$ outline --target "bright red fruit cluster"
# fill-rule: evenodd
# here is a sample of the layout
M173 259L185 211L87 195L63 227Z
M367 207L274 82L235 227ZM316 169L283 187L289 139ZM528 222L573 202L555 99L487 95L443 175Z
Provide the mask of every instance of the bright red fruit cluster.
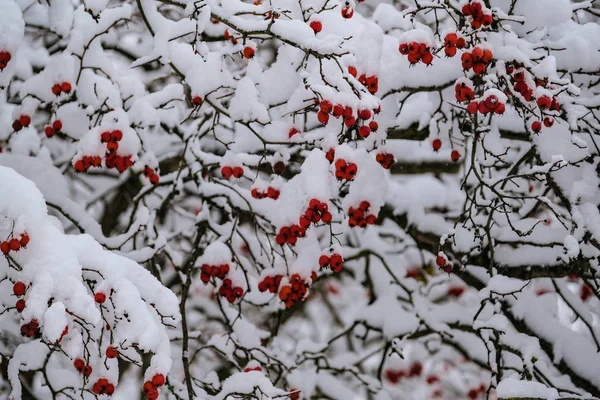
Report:
M259 199L270 198L275 200L279 199L280 191L274 188L269 186L266 191L261 191L257 188L252 188L251 190L251 194L253 198Z
M335 253L330 256L324 254L320 256L319 260L319 264L321 269L330 268L336 273L341 271L343 267L343 257L339 254Z
M218 291L219 295L225 297L230 304L232 304L243 296L243 288L238 286L233 286L232 280L227 278L223 280L222 284Z
M74 163L74 168L78 173L82 172L86 172L89 168L94 167L100 167L102 163L102 160L100 156L84 156L80 159Z
M39 330L39 323L36 318L31 320L31 321L27 323L22 325L20 328L20 332L22 336L26 337L30 337L30 338L40 333Z
M332 219L332 214L328 210L328 206L326 203L322 202L317 199L311 199L308 207L303 216L300 217L299 224L302 228L307 229L311 223L317 223L321 221L326 224L330 223Z
M455 96L458 102L462 102L471 101L475 98L475 94L472 88L464 81L459 81L455 86Z
M457 52L457 49L463 49L466 45L464 37L460 37L455 33L450 33L445 36L444 42L444 51L447 57L451 57L455 56Z
M290 278L289 285L284 285L279 292L279 296L280 300L284 302L287 308L291 307L297 302L303 300L306 295L307 295L310 284L307 282L305 282L299 274L293 274Z
M25 114L22 114L18 119L13 122L12 127L15 132L17 132L24 128L29 126L31 122L31 117Z
M283 276L278 274L278 275L267 276L258 284L258 288L260 292L264 292L268 291L271 293L277 293L278 290L281 282L282 277Z
M0 71L1 71L5 68L6 68L12 57L10 53L6 51L0 51Z
M103 378L99 378L94 384L92 388L92 392L95 394L100 395L104 394L109 396L113 394L115 389L114 385L107 380L109 379Z
M143 386L143 389L147 399L150 400L154 400L158 399L159 393L158 389L165 384L165 376L162 374L155 374L150 381L146 381Z
M299 225L295 224L294 225L282 227L277 235L275 239L277 244L282 246L287 243L291 245L295 245L298 238L303 238L306 233L306 229Z
M373 94L377 93L378 89L378 77L374 75L368 76L365 74L361 74L358 78L359 82L364 86L365 86L370 93ZM357 68L353 66L349 66L347 69L349 74L356 78L358 74ZM378 114L379 110L374 113Z
M349 218L348 223L350 227L358 226L364 228L369 224L374 224L378 216L371 214L367 214L371 204L367 201L362 201L358 207L349 207L348 212Z
M63 125L61 120L56 120L51 124L53 125L49 125L45 126L45 130L44 130L46 137L50 138L54 136L56 133L61 131Z
M491 113L499 114L503 114L505 111L505 104L499 100L496 95L490 95L484 99L478 102L477 101L473 101L468 105L467 110L470 114L475 114L478 112L484 115Z
M492 24L493 20L492 14L487 13L484 9L483 5L478 1L472 1L462 6L462 13L466 16L471 17L471 27L474 29L478 29L482 26L488 26Z
M19 239L13 237L12 239L4 241L0 243L0 250L3 254L7 255L12 251L18 252L22 247L26 247L29 242L29 237L27 233L22 233Z
M407 55L409 61L411 65L417 64L418 62L422 62L427 65L430 65L433 61L433 56L428 45L424 43L411 42L409 43L401 43L399 46L399 52L403 55Z
M448 261L446 257L442 255L438 255L436 258L436 263L440 269L448 273L452 273L452 264Z
M232 176L237 179L240 178L244 175L244 171L242 167L240 166L230 167L232 166L223 166L221 169L221 173L224 178L229 180Z
M339 159L335 161L335 166L336 170L335 173L335 177L339 180L345 180L350 181L354 179L358 171L357 165L355 163L349 162L343 159Z
M376 161L385 169L390 169L393 164L394 164L395 160L395 158L393 154L385 153L378 153L376 156Z
M86 377L90 376L92 372L92 366L90 365L86 365L85 361L81 358L76 358L78 359L75 359L73 364L76 370L80 373Z
M470 53L466 52L462 54L461 58L463 70L468 71L473 68L474 73L478 75L484 73L488 65L493 59L493 54L491 50L487 49L483 49L479 47L474 47Z
M143 171L143 175L147 178L148 178L151 184L155 185L159 183L160 179L159 175L155 172L156 171L148 166L145 166L144 170Z
M201 273L200 277L203 283L208 283L212 277L218 278L222 280L225 279L230 270L230 268L228 264L215 265L203 264L201 268Z
M68 82L64 82L60 83L57 83L53 85L51 89L53 94L57 96L58 96L62 93L67 93L67 94L71 92L72 88L71 84Z
M467 394L468 399L470 400L474 400L478 398L480 394L483 395L486 391L487 390L486 386L483 382L479 387L470 389Z

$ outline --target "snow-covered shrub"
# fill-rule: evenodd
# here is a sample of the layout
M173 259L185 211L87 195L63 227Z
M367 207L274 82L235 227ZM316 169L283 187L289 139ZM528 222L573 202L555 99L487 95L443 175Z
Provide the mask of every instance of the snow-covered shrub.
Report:
M599 260L600 252L600 77L600 6L594 1L556 0L396 0L391 2L327 0L134 0L0 0L0 398L21 399L134 398L163 399L397 399L600 398Z

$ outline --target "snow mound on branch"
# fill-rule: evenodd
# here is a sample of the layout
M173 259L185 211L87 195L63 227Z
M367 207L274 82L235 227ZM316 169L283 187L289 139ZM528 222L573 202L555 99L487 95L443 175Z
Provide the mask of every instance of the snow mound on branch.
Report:
M59 341L66 328L72 328L61 343L66 352L77 348L72 342L80 342L80 330L82 325L97 341L104 333L102 319L115 320L112 334L116 343L127 344L137 343L140 349L154 353L150 368L166 372L171 368L170 346L164 323L175 324L180 320L177 297L145 269L135 262L105 249L89 235L65 235L48 214L43 195L33 182L20 175L13 169L0 166L0 216L13 222L0 226L0 238L4 240L11 235L17 237L26 232L30 238L28 245L10 256L22 269L9 268L5 257L0 258L0 270L13 281L24 281L28 287L26 298L27 305L21 314L24 323L35 319L39 321L42 334L49 342ZM29 352L18 358L19 347L10 363L12 396L20 398L20 384L18 380L18 369L28 364ZM94 292L102 291L112 298L109 306L98 307L88 286L92 281L97 281ZM74 315L85 324L69 326L69 315Z
M254 82L249 78L245 76L239 83L234 96L230 104L229 110L231 118L237 121L242 121L246 122L251 121L257 121L265 124L269 122L269 115L265 106L259 102L259 93Z
M497 391L498 398L507 398L532 397L548 399L556 399L560 397L557 390L553 388L549 388L540 383L531 381L524 381L512 378L508 378L503 380L498 384Z

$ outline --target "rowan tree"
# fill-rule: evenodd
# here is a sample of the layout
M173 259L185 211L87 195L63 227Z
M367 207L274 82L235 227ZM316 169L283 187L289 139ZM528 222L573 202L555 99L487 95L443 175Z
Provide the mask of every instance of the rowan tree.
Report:
M365 0L255 0L1 0L0 11L0 399L186 399L600 399L600 274L600 147L600 4L594 0Z

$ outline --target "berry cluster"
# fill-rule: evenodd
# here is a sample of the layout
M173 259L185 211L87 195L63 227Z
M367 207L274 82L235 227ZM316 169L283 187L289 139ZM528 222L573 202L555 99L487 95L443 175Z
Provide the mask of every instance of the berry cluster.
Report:
M308 289L310 285L309 283L305 282L299 274L293 274L290 278L289 285L285 285L280 289L279 296L280 300L284 302L287 308L291 308L295 303L304 299L308 292Z
M506 70L509 75L512 75L512 79L514 86L515 91L519 92L523 97L527 101L533 101L533 89L528 84L526 80L525 69L519 68L515 70L513 64L506 64Z
M488 26L492 24L493 20L492 14L485 11L487 11L479 1L472 1L462 6L462 13L466 16L470 17L471 21L470 21L472 29L478 29L482 26Z
M411 65L415 65L419 62L423 62L424 64L429 65L433 62L433 56L428 45L424 43L411 42L409 43L401 43L399 46L399 52L403 55L407 55L409 61Z
M111 132L107 131L101 134L101 143L106 143L106 148L107 152L116 152L119 147L119 142L123 139L123 132L119 130L115 130Z
M457 82L455 86L455 96L457 101L462 103L463 102L470 102L475 98L475 94L470 81L464 78L460 78Z
M0 51L0 71L1 71L5 68L6 68L12 57L10 53L6 51Z
M27 233L23 233L20 235L20 239L13 237L12 239L4 241L0 243L0 250L3 254L7 255L12 251L18 252L22 247L26 247L29 242L29 237Z
M109 396L113 394L115 389L114 385L107 380L109 379L103 378L99 378L94 384L92 388L92 392L97 395L103 395L101 394L109 395Z
M230 167L232 166L224 166L221 168L221 172L222 176L226 179L230 179L232 176L236 179L240 178L244 175L244 171L242 167L240 166Z
M78 173L82 172L86 172L89 168L94 167L100 167L102 163L102 160L100 156L84 156L80 159L74 163L74 168Z
M330 223L332 219L332 214L328 210L328 205L325 203L313 198L310 200L309 205L303 216L300 217L299 223L302 228L307 229L311 223L317 223L321 221L326 224Z
M57 83L53 85L51 89L53 94L57 96L58 96L62 93L64 93L68 94L71 92L72 88L71 84L68 82L64 82L60 83Z
M335 253L330 256L324 254L320 256L319 260L319 264L321 269L325 269L329 267L336 273L341 271L343 267L343 257L339 254Z
M376 161L385 169L390 169L393 164L394 164L395 160L395 158L393 154L385 153L378 153L376 156Z
M85 363L85 362L82 358L79 358L75 359L73 364L76 370L80 373L86 377L90 376L92 372L92 366Z
M143 175L147 178L148 178L150 183L154 185L158 184L160 179L160 178L158 174L156 174L155 170L149 167L150 166L145 166L143 171Z
M505 104L495 95L489 95L484 99L478 102L474 101L470 102L466 109L469 114L475 114L478 112L484 115L486 115L490 113L501 114L505 113Z
M295 245L298 238L303 238L306 233L306 228L296 224L289 226L285 226L281 228L275 239L277 244L282 246L287 243L291 245Z
M484 73L488 65L493 59L493 54L491 50L487 49L483 49L479 47L474 47L470 53L466 52L462 54L461 58L463 70L468 71L472 68L475 74L479 75Z
M370 76L366 76L365 74L361 74L358 79L360 83L364 85L371 94L373 94L377 93L378 89L378 77L374 75Z
M200 278L203 283L208 283L212 277L221 279L221 280L225 279L230 270L230 266L227 264L215 265L203 264L201 268L201 273Z
M13 294L18 297L22 296L26 293L27 289L27 288L26 284L20 281L17 281L13 286ZM18 299L15 305L17 312L21 313L24 309L26 304L24 299Z
M358 171L357 165L355 163L349 162L343 159L339 159L335 161L335 166L336 170L335 173L335 177L339 180L345 180L350 181L354 179Z
M39 323L36 318L31 320L31 321L27 323L22 325L20 328L20 332L22 336L27 337L39 336L41 333L39 329Z
M280 191L270 186L269 186L266 191L262 191L257 188L252 188L251 190L251 194L253 198L259 199L270 198L275 200L279 199Z
M53 137L56 133L61 131L63 125L61 120L56 120L51 124L53 125L47 125L44 130L46 137L49 138Z
M317 20L313 20L312 22L311 20L309 27L313 30L315 34L319 33L322 29L322 24L321 22Z
M234 36L229 33L227 29L224 32L224 38L227 40L232 41L230 42L234 45L237 45L238 41Z
M439 254L436 258L436 263L438 266L440 270L442 270L447 273L451 273L452 271L452 265L443 254Z
M407 371L400 369L390 369L392 368L386 370L385 375L388 381L393 384L396 384L405 377L409 378L413 378L421 376L423 368L422 364L419 362L414 362Z
M23 114L18 119L13 122L12 127L15 132L17 132L24 128L29 126L31 123L31 117L25 114Z
M358 226L364 228L369 224L371 225L375 223L377 216L372 214L367 214L371 204L367 201L362 201L358 207L349 207L348 212L349 218L348 223L350 227Z
M333 115L336 119L342 117L345 125L349 128L353 127L356 123L356 118L354 115L354 110L348 106L344 108L341 104L331 105L333 104L327 100L324 100L319 103L319 111L317 115L319 122L325 125L329 122L329 114Z
M545 95L543 95L537 98L537 104L539 108L542 112L547 111L560 111L560 105L559 101L555 98L551 98ZM543 120L543 125L549 129L554 123L554 118L550 116L545 116ZM539 121L534 121L532 124L532 131L535 133L539 133L542 129L542 123Z
M469 400L473 400L477 399L480 395L484 395L487 389L485 384L483 383L482 382L480 386L476 388L472 388L468 391L467 396Z
M280 282L281 284L282 275L276 274L278 275L267 276L258 284L258 288L260 292L264 292L268 291L271 293L275 293L279 290Z
M243 296L243 288L238 286L233 286L232 280L227 278L223 280L222 284L218 291L219 295L225 297L230 304L232 304Z
M159 393L159 388L165 384L165 376L162 374L155 374L150 381L146 381L143 386L143 389L147 399L150 400L154 400L158 399Z
M371 119L372 114L371 110L367 109L363 109L358 111L358 119L364 121L363 125L358 129L359 135L363 138L369 137L372 132L376 132L378 129L378 123L374 120L370 121L367 126L366 121Z
M444 51L447 57L451 57L455 56L457 52L457 49L463 49L466 45L464 37L460 37L455 33L450 33L445 36L444 43Z

